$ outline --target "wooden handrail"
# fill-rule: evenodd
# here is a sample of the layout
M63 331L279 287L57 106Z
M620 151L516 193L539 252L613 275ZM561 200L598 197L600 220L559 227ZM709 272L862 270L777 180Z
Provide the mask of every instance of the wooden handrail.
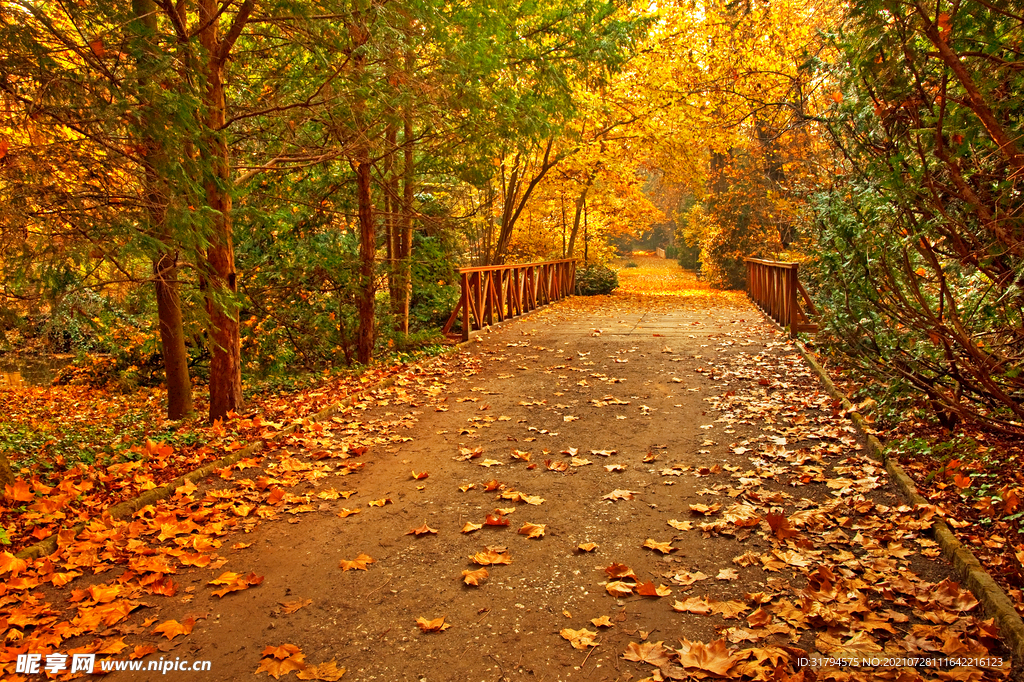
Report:
M479 329L494 323L495 317L499 321L514 317L573 294L575 289L576 259L562 259L550 261L521 264L468 267L460 269L461 291L460 301L444 326L443 333L448 334L461 313L462 338L467 341L473 328Z
M806 291L798 280L798 263L776 261L756 258L745 258L748 277L748 292L751 299L762 311L782 327L788 329L790 336L794 338L801 332L818 332L818 325L811 320L800 304L801 299L809 312L816 317L817 311Z

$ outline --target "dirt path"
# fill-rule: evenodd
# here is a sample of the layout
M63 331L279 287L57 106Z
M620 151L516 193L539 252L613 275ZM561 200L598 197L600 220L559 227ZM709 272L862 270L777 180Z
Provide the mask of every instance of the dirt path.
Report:
M690 283L664 296L649 295L651 277L639 277L617 297L569 300L480 336L469 351L425 367L322 427L308 427L287 451L210 483L272 492L279 482L299 484L267 499L223 537L217 568L179 568L176 596L162 599L158 620L198 618L190 635L168 640L149 634L135 614L124 643L163 645L144 660L210 660L210 672L185 674L192 680L246 680L259 669L305 679L331 679L391 681L722 679L1001 679L999 670L841 666L812 672L797 660L819 654L883 658L1000 656L998 644L971 596L948 582L950 572L925 532L929 511L904 508L882 469L861 456L852 429L813 380L790 345L738 295L715 295ZM258 586L217 597L207 582L224 571L264 577ZM473 555L495 560L477 587L463 583L463 573L480 569ZM416 622L444 617L445 631L422 632ZM110 679L162 679L161 674L125 672Z

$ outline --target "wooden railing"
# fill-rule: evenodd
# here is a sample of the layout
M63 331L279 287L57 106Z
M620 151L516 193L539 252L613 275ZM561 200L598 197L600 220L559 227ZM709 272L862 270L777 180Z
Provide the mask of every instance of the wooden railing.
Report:
M459 270L461 278L461 299L442 331L447 335L461 314L462 339L468 341L471 329L480 329L490 324L520 315L573 294L575 289L576 259L565 259L545 262L511 265L501 265L463 268Z
M819 326L811 320L800 304L802 300L810 314L816 316L817 312L808 294L798 280L798 264L752 258L745 258L748 277L748 293L755 304L782 327L788 329L791 337L796 337L799 332L816 332Z

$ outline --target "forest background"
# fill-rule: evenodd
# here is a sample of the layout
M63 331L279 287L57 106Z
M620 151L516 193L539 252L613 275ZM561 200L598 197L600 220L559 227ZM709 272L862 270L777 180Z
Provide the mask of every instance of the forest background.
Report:
M9 1L0 5L0 101L0 350L77 353L63 379L130 390L146 385L166 388L166 415L173 421L202 411L211 422L243 409L246 386L303 373L344 372L382 358L438 349L440 328L458 299L456 267L574 257L595 268L632 249L662 247L717 287L743 287L745 256L796 260L821 313L818 343L857 371L883 405L878 418L899 422L909 413L973 441L963 424L1016 439L1024 433L1022 347L1021 130L1024 16L1020 3L896 0L684 0L651 4L599 0L419 1L148 0L90 3Z

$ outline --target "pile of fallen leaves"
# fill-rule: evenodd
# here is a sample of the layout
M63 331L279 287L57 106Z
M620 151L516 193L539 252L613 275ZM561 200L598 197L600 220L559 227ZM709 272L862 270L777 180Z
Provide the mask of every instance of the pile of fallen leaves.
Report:
M297 414L314 410L308 403L305 410L285 401L267 403L289 413L297 427L293 434L275 439L270 448L215 472L203 489L189 483L178 488L173 496L121 520L101 515L103 496L90 496L91 489L109 483L105 469L88 472L64 485L45 487L36 476L25 489L20 483L6 491L9 518L45 519L51 528L58 528L56 552L40 559L23 561L8 551L0 553L0 633L6 645L0 656L0 673L6 679L27 679L12 676L18 653L84 653L135 659L172 649L207 614L195 613L180 620L159 620L160 598L177 596L187 605L196 586L182 588L174 577L180 568L199 567L213 572L203 588L220 598L260 585L264 578L252 572L221 572L229 553L244 551L249 543L225 544L228 534L247 531L266 520L315 512L329 505L343 505L355 492L321 485L326 478L351 475L363 468L359 458L368 447L410 440L400 432L412 425L404 418L359 419L360 412L373 404L415 405L416 401L441 397L452 374L443 359L435 359L423 367L407 367L384 394L355 403L342 414L322 423ZM295 651L282 658L281 649L265 652L263 670L310 669L302 679L340 679L333 662L307 667ZM232 421L230 432L220 425L209 430L232 444L240 442L230 434L245 433L269 441L282 427L282 422L267 422L260 416ZM171 455L168 447L149 442L145 466L133 462L127 476L146 476L150 483L159 478L153 463ZM165 644L131 646L123 640L132 634L164 637ZM321 388L309 404L330 400L328 392ZM77 536L68 526L80 518L87 523ZM339 508L339 517L360 512L356 509ZM98 582L93 576L110 571L110 577ZM73 516L66 512L74 503L80 511ZM375 500L365 506L383 506L387 500ZM356 558L365 567L371 557Z
M17 480L0 495L0 525L14 553L61 530L93 519L112 506L167 483L210 462L216 461L250 444L261 444L274 437L277 431L389 379L395 381L397 400L401 401L406 386L417 385L429 377L413 365L377 366L359 375L345 375L301 391L259 396L243 416L234 415L226 422L210 426L197 420L174 423L163 419L162 395L156 391L141 391L131 394L112 394L104 390L78 386L30 387L0 387L0 413L6 414L0 435L21 445L7 450Z
M799 356L768 351L757 355L739 354L699 369L717 381L722 393L706 399L718 417L702 427L709 433L698 454L710 455L719 438L733 438L728 449L749 459L749 465L674 466L660 471L665 478L687 475L710 479L701 494L731 503L690 504L690 518L666 522L676 533L668 540L648 538L637 546L668 557L685 546L688 532L745 541L756 536L765 549L750 549L731 558L735 568L723 568L714 576L679 565L661 574L662 582L642 581L624 562L608 565L602 587L616 600L636 595L655 600L665 599L666 607L691 617L709 618L720 636L712 641L648 642L645 632L622 653L622 659L652 666L649 680L726 679L763 680L965 680L1006 679L1011 665L993 620L984 618L973 595L947 578L934 584L921 574L941 551L927 533L941 508L886 503L877 493L889 481L881 464L863 454L853 429L829 396L816 388ZM739 578L738 569L763 571L760 590L744 592L740 598L715 595L717 589ZM599 646L599 630L566 628L560 634L577 649ZM596 628L615 627L616 618L605 615L591 621ZM618 491L608 499L631 499L632 491ZM949 669L947 659L964 661ZM710 482L727 474L728 482Z
M1006 435L987 431L982 425L961 421L954 431L924 420L917 411L900 420L887 419L874 432L911 477L921 495L943 510L948 524L1011 598L1019 613L1024 614L1024 469L1020 465L1024 458L1024 442ZM823 363L835 383L851 397L857 410L871 423L879 405L859 387L871 384L852 381L850 372L841 370L835 363Z
M744 301L745 293L737 291L725 291L713 289L708 283L698 280L695 273L681 269L676 261L645 255L635 255L618 263L616 267L620 284L615 294L626 296L660 297L669 296L691 299L696 303L702 300L711 301L718 305L732 301ZM632 262L636 267L626 266Z

